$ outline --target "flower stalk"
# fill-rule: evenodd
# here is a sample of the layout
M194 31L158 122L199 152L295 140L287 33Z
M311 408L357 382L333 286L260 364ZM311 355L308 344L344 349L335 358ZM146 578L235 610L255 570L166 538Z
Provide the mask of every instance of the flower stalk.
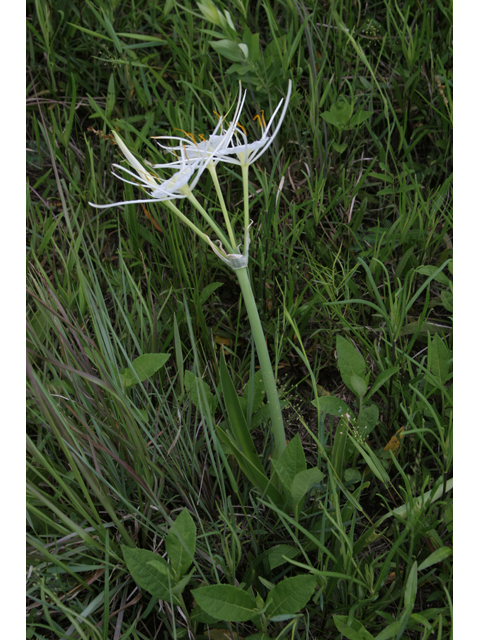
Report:
M267 397L267 402L269 406L272 426L272 432L274 439L274 447L273 458L278 459L286 447L286 440L283 420L279 398L274 374L262 326L251 285L247 267L236 270L236 273L249 319L256 350L263 376L263 380Z

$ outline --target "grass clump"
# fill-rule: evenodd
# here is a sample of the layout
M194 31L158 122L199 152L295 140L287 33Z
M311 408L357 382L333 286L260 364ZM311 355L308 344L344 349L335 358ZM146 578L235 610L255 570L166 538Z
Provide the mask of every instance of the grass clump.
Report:
M355 2L310 3L279 2L85 2L81 7L59 1L27 3L27 221L28 308L27 329L27 638L281 638L445 638L451 636L452 550L452 109L452 20L450 3L380 1L366 7ZM212 132L219 114L236 101L239 79L248 93L242 123L253 132L257 113L270 117L290 78L294 84L289 109L275 141L249 173L248 198L252 221L249 274L278 388L288 444L276 459L264 387L241 292L234 274L163 205L143 202L98 212L87 204L135 200L139 189L111 178L110 165L120 159L111 131L152 163L165 162L150 136ZM251 480L232 434L232 401L273 488L267 491ZM236 166L217 172L226 207L242 227L244 195ZM196 197L219 225L223 219L213 179L206 173ZM190 203L176 202L205 234L209 230Z

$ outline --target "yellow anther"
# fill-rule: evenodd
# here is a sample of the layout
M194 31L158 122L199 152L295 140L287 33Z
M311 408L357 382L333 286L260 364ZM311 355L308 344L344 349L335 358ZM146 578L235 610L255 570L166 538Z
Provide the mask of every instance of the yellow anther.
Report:
M222 117L218 112L214 111L212 112L216 115L218 115L216 116L220 119L222 119Z
M237 127L241 129L246 136L246 132L247 133L245 128L241 125L238 123L237 122Z
M200 141L206 142L206 139L204 135L200 134L198 134L198 137L202 140Z
M261 116L257 114L254 118L254 120L258 119L260 127L263 129L263 124Z
M186 131L179 128L176 128L174 129L182 132L192 140L195 145L196 145L196 142L194 134L187 132Z

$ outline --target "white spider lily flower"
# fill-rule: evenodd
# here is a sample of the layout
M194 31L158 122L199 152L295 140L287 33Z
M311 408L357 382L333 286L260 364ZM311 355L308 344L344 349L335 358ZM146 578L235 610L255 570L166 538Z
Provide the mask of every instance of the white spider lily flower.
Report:
M114 172L112 174L126 183L139 186L149 195L149 199L137 199L129 201L117 202L105 205L88 203L95 208L109 208L114 206L138 203L158 202L162 201L188 197L196 184L205 167L204 157L198 157L193 162L187 159L182 149L181 160L169 164L155 165L155 167L169 168L177 170L172 177L164 181L150 169L145 168L141 162L132 154L118 134L114 131L114 136L119 147L130 166L135 169L136 173L118 164L112 164L113 167L120 170L125 174L132 176L133 180L127 178Z
M262 134L260 138L249 143L247 136L242 127L238 127L234 134L238 144L233 144L222 150L220 159L225 162L247 167L256 162L261 155L267 150L274 140L284 120L288 106L292 90L292 81L289 79L287 94L285 98L280 101L275 110L267 125L264 118L263 111L261 116L257 116L262 130ZM281 112L276 126L273 133L269 134L276 116L283 104L283 108Z
M226 130L223 126L224 122L223 116L219 116L219 121L212 134L207 138L199 135L200 140L196 142L194 134L183 131L188 138L176 136L158 136L153 139L172 140L180 141L181 145L170 147L158 143L161 148L177 156L177 152L184 154L187 160L194 162L200 159L204 161L207 168L214 166L221 160L222 153L227 149L235 134L246 97L246 90L242 96L241 82L237 106L232 121ZM153 168L160 168L166 166L181 166L182 160L178 160L168 165L153 165Z
M201 157L206 159L207 167L211 164L215 166L220 161L247 167L254 163L268 148L275 138L284 120L292 91L292 81L289 80L286 98L280 101L267 125L263 116L257 116L263 133L260 138L249 143L245 130L239 123L241 112L246 96L246 91L242 94L240 85L239 101L232 121L227 130L223 131L223 117L219 122L213 133L206 139L196 142L193 134L187 134L189 139L178 137L171 137L167 139L181 141L181 145L169 148L161 146L174 153L183 149L187 159L193 161ZM270 135L270 130L283 103L283 108L274 131ZM217 133L220 127L221 133ZM177 161L178 166L181 161Z

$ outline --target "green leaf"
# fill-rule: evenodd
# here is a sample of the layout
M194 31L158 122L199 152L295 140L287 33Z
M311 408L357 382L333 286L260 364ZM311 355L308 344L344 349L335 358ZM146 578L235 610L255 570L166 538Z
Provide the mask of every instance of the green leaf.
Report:
M334 615L333 618L336 628L343 636L349 640L374 640L373 636L366 630L362 623L356 620L352 620L348 627L347 624L348 616L344 615Z
M432 553L422 562L418 568L418 571L421 571L437 563L441 562L453 554L451 547L443 546L436 550Z
M239 403L237 394L234 388L228 372L223 354L220 360L220 375L225 403L229 420L229 424L233 437L234 442L243 455L250 463L254 467L263 475L265 475L260 459L257 453L247 424Z
M345 483L355 483L360 482L362 477L360 472L356 469L349 468L344 471L344 476L343 478Z
M343 381L350 390L356 393L356 390L352 381L353 376L356 376L365 382L366 364L363 357L350 342L350 341L337 334L336 345L338 364L341 376Z
M242 471L252 483L255 486L268 496L271 500L277 504L283 504L285 501L279 492L265 474L263 470L259 470L257 466L247 457L237 445L233 438L218 425L216 425L217 434L221 443L227 446L235 457Z
M262 371L258 369L253 378L253 385L251 380L247 383L244 396L238 398L242 411L246 418L249 414L251 404L252 415L262 406L265 393L265 389L263 381ZM270 415L268 407L268 416Z
M219 282L213 282L206 286L202 291L199 298L201 306L202 305L203 305L213 292L223 285L223 283Z
M444 486L442 482L433 493L433 489L428 491L424 494L415 498L414 498L412 507L406 503L390 511L379 519L375 527L379 527L382 522L391 516L396 515L402 518L406 519L411 511L417 511L422 509L426 505L431 504L439 499L443 496ZM453 477L446 482L445 493L446 493L453 489Z
M171 566L176 575L177 581L187 572L192 563L195 551L196 539L196 528L193 519L185 507L170 528L165 542L166 548Z
M169 358L171 354L145 354L137 358L131 363L131 367L124 370L120 375L124 388L128 388L151 377L163 366Z
M185 389L190 398L192 403L200 410L202 406L202 400L206 399L206 401L212 415L213 415L218 404L218 400L212 393L206 382L201 378L195 376L191 371L187 370L184 373L184 381Z
M325 121L341 130L347 128L352 112L352 107L348 101L344 97L340 97L338 101L331 106L330 111L323 112L321 116Z
M379 480L387 485L390 481L388 474L377 456L371 449L367 443L360 444L352 437L351 442L355 448L359 451L371 471Z
M406 610L412 611L414 606L417 592L417 560L413 564L408 577L405 589L404 602Z
M287 559L285 558L291 559L295 558L300 552L300 550L296 548L289 545L284 544L280 544L272 548L268 553L268 558L270 566L272 570L286 563Z
M197 605L193 610L190 617L191 622L196 622L208 624L213 624L219 622L219 618L211 616L205 612L202 608Z
M348 433L349 423L347 417L342 417L337 426L334 439L334 443L332 451L332 466L337 475L340 480L343 478L343 470L345 455L345 450Z
M122 545L122 551L128 570L135 581L141 588L146 590L158 599L169 600L171 591L170 587L174 586L174 579L170 572L168 563L159 555L147 550L132 548ZM174 597L176 603L179 601Z
M276 463L272 460L274 464L275 471L286 490L290 493L293 481L296 475L302 471L306 470L306 461L299 433L297 433L287 446Z
M298 504L303 499L307 492L311 489L313 485L319 483L324 478L324 474L317 468L316 467L299 472L294 478L290 488L290 492L294 502L294 504Z
M111 73L108 85L107 93L106 106L105 113L107 118L110 118L114 107L116 98L115 95L115 84L114 73Z
M315 589L316 579L313 575L304 574L290 578L286 578L276 585L269 593L266 602L266 610L265 614L268 619L281 615L288 615L295 614L305 606L310 599Z
M227 39L223 39L214 42L210 42L210 44L217 52L228 60L232 62L244 62L246 58L241 48L234 41Z
M422 275L431 276L437 271L438 267L431 265L426 265L419 267L416 271ZM453 283L451 281L444 273L440 272L435 276L434 280L438 281L441 285L442 284L449 286Z
M442 303L446 310L452 313L453 311L453 295L451 292L443 290L440 295Z
M366 400L370 398L391 376L398 372L399 367L393 367L386 369L379 374L373 383L365 399Z
M348 143L340 143L342 144L337 143L334 141L332 141L331 144L333 149L339 153L340 154L341 154L347 149Z
M443 384L446 382L449 374L452 360L452 354L445 344L444 340L437 334L435 334L433 339L429 340L428 349L428 355L427 359L428 363L428 367L434 376Z
M315 401L313 399L312 404L317 407L317 410L322 414L328 414L340 417L347 413L351 414L352 413L349 407L345 402L340 399L333 396L322 396Z
M350 128L357 126L361 124L367 120L372 116L374 112L372 111L360 111L353 115L351 119L349 124Z
M367 391L367 386L364 380L357 375L353 373L350 378L350 385L352 390L353 390L357 397L362 398L364 397Z
M369 406L363 406L361 410L358 420L358 424L359 434L362 438L366 438L373 430L377 426L379 419L379 410L377 405L373 404Z
M257 606L254 598L249 593L231 585L213 585L193 589L191 592L197 603L207 614L217 619L227 622L243 622L251 620L258 612Z

